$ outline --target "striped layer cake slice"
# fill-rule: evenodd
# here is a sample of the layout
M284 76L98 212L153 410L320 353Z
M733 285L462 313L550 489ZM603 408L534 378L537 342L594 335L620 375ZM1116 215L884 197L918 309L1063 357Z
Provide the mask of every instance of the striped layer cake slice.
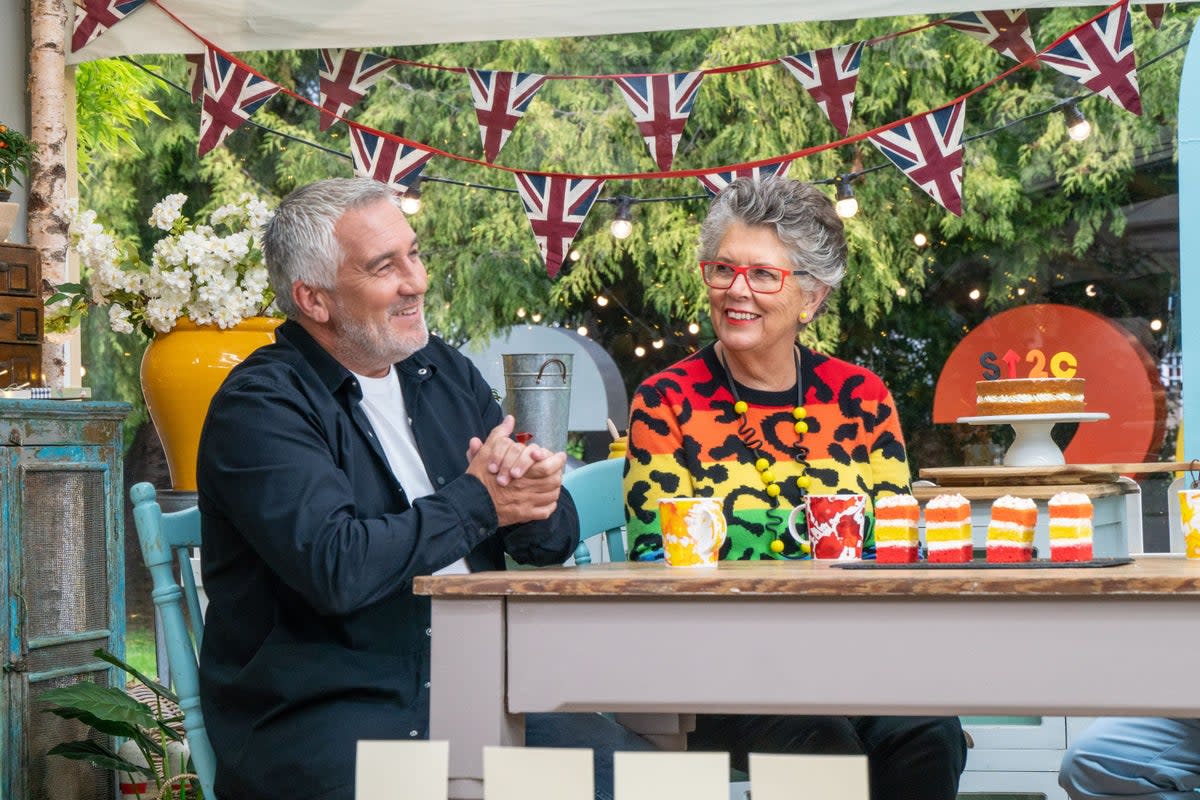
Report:
M967 562L972 559L972 528L970 502L960 494L944 494L933 497L925 506L925 525L927 552L927 560L936 563L950 563Z
M1034 500L1006 495L993 502L991 520L988 527L987 540L987 561L995 563L1027 562L1032 560L1033 539L1038 517L1038 511Z
M1072 562L1089 561L1093 559L1093 505L1086 495L1076 492L1059 492L1048 501L1049 515L1050 556L1052 561Z
M876 561L883 563L912 563L918 560L919 537L918 533L919 509L918 501L910 495L893 495L877 499L875 503L875 525L874 534L876 549Z

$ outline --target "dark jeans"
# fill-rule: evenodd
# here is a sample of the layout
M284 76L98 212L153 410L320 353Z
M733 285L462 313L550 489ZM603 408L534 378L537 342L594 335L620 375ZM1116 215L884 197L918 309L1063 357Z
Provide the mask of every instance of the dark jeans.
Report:
M593 713L526 714L526 745L533 747L589 748L593 750L595 800L613 800L613 753L619 751L644 751L656 749L651 743L605 716Z
M753 715L698 715L696 730L688 736L688 749L699 751L729 751L733 768L748 771L748 753L783 754L864 754L868 756L871 800L954 800L966 757L965 741L958 717L852 717Z

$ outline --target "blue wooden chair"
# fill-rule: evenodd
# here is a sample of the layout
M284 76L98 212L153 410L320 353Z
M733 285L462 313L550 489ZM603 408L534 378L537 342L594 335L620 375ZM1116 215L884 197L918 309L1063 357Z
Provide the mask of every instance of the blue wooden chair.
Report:
M156 500L156 489L149 483L141 482L131 488L130 495L134 505L133 516L145 563L151 573L153 584L152 598L158 609L165 633L172 682L184 715L183 725L187 738L192 760L206 800L217 800L213 788L215 757L210 744L200 706L197 656L203 635L203 622L197 589L190 562L190 550L201 544L200 515L197 507L164 514ZM178 564L183 586L175 580L172 563ZM184 619L181 598L187 603L190 626Z
M624 537L625 515L623 489L624 459L617 458L590 463L569 472L564 476L563 485L570 493L578 511L580 523L580 542L574 554L576 564L588 564L592 562L591 552L586 540L600 534L604 535L611 561L626 561Z

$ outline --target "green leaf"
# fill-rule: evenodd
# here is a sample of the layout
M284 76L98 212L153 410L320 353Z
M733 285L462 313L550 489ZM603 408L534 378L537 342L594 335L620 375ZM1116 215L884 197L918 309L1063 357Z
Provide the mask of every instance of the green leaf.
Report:
M174 703L178 704L178 696L168 688L138 671L126 662L102 649L97 649L92 655L123 670L131 675L159 696Z
M81 740L57 745L48 751L48 755L56 755L75 760L85 761L101 768L122 771L144 775L153 779L154 773L150 768L132 763L120 757L110 749L98 743L88 740Z
M78 719L86 724L111 735L128 736L127 728L150 728L155 726L155 719L150 708L117 688L100 686L89 681L82 681L78 683L49 690L43 693L39 698L57 707L47 710L66 719Z

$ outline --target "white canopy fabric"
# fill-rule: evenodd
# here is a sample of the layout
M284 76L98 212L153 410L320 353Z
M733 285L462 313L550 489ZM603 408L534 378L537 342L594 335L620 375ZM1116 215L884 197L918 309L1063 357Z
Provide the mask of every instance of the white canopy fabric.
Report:
M203 36L226 51L372 47L525 38L563 37L824 20L896 16L917 13L946 16L967 11L1076 5L1107 6L1095 0L1035 0L1004 5L994 0L844 0L834 3L811 0L517 0L441 0L432 4L423 0L162 0L164 6ZM149 2L77 52L67 55L70 63L121 55L202 52L201 42Z

